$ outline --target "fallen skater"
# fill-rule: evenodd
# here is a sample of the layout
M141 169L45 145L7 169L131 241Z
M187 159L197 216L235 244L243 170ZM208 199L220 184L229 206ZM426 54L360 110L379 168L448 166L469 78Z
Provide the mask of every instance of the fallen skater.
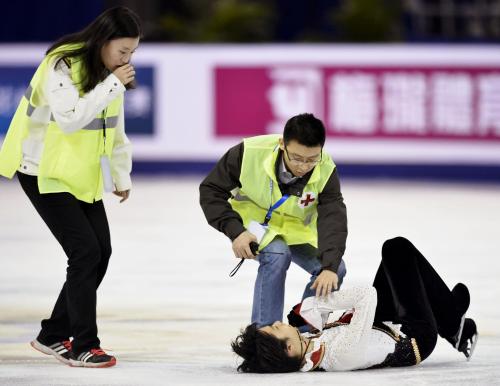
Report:
M470 302L469 290L460 282L450 291L436 271L411 242L404 238L398 237L385 242L382 249L382 259L372 286L344 288L325 297L308 297L290 313L289 320L293 325L278 322L259 328L254 324L249 325L232 343L233 351L244 359L237 369L243 372L269 373L318 370L335 371L407 366L419 364L431 354L436 344L438 335L445 339L469 360L476 345L478 335L475 320L464 317ZM337 322L327 324L329 313L339 310L347 310ZM297 328L307 323L315 329L302 335Z

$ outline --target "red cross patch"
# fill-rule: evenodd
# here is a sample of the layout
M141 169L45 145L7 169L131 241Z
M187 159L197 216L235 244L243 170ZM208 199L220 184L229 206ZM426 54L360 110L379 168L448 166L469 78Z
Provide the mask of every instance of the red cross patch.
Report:
M312 205L315 202L316 198L316 194L312 192L304 192L302 196L299 198L298 202L298 206L302 208L305 208Z

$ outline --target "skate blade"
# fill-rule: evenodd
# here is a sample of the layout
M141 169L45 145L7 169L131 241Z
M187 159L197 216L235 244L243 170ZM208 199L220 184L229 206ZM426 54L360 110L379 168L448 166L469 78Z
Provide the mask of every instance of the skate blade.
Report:
M467 359L465 359L469 362L470 361L476 346L478 339L478 334L476 333L471 339L471 347L468 354L470 355L466 355Z
M464 314L461 319L460 327L458 332L456 336L456 342L454 348L458 350L461 338L463 332L463 328L465 323L465 318L466 320L465 314Z

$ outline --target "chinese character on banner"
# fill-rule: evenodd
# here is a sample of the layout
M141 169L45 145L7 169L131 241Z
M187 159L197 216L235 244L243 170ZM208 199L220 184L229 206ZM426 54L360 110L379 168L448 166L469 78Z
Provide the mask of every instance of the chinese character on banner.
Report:
M289 118L300 113L312 113L321 120L323 117L323 79L321 70L313 68L277 68L270 70L269 74L272 84L267 93L267 97L270 103L273 116L272 120L267 126L266 133L282 133L284 125Z
M401 134L426 135L426 84L424 74L407 72L403 73L396 73L385 73L382 80L383 90L383 132L390 134Z
M378 115L377 100L377 89L376 76L359 72L354 73L338 73L331 76L328 82L329 106L329 115L328 124L333 131L343 134L358 134L369 135L374 134L377 126Z
M431 78L431 117L433 129L433 133L437 135L468 136L472 135L472 109L473 105L472 96L472 80L470 74L464 73L436 72Z
M478 101L478 135L483 136L491 136L500 137L500 76L499 72L494 74L482 75L478 77L479 98Z

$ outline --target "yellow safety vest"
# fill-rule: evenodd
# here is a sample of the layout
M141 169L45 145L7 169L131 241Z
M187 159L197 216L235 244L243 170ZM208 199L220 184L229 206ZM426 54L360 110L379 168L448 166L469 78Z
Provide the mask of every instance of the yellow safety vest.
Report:
M244 139L244 150L240 176L241 188L233 194L234 197L229 200L233 209L239 213L246 229L252 220L262 223L270 206L274 204L282 197L275 172L275 165L279 152L279 135L265 135ZM321 162L314 169L301 197L291 196L273 212L266 234L260 244L260 250L268 244L277 236L281 236L288 245L309 244L317 248L317 214L318 196L322 191L336 167L329 155L323 153Z
M90 203L102 199L103 183L100 167L100 156L105 153L110 157L112 152L116 127L123 102L123 94L111 101L105 110L105 116L102 111L88 124L79 130L70 134L64 133L51 116L45 135L43 152L40 161L38 173L38 185L40 193L68 192L81 201ZM49 67L56 59L60 51L78 47L74 46L63 46L46 56L35 73L25 94L20 102L12 120L0 151L0 174L11 179L19 167L22 157L22 142L28 136L31 117L36 109L42 106L44 99L43 94ZM77 59L72 59L70 64L72 81L78 86L84 74L81 61ZM106 124L106 144L104 147L103 127L104 119ZM84 95L80 90L80 96Z

